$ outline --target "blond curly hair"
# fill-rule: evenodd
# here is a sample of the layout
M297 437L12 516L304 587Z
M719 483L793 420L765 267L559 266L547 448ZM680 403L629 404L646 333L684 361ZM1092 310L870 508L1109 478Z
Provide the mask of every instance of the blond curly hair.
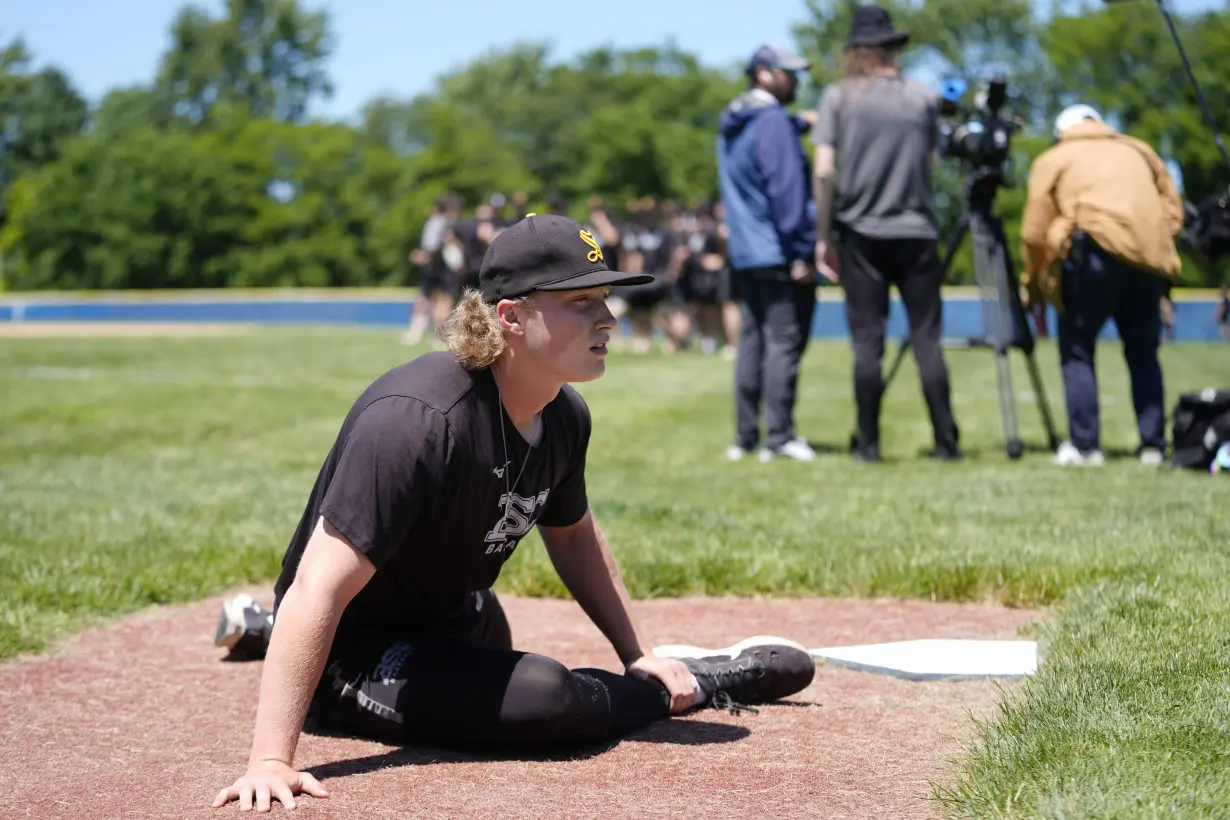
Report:
M495 306L484 301L479 291L467 289L448 316L440 331L440 336L456 356L460 364L469 369L480 369L490 367L506 349L506 343ZM523 297L512 301L519 307L528 306L532 301L532 297Z

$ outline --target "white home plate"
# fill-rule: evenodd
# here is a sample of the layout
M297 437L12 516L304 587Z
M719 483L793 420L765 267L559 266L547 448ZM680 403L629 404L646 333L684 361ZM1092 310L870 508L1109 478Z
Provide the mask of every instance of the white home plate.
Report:
M1032 641L961 640L950 639L924 639L878 644L811 649L810 654L833 665L896 676L912 680L960 680L978 678L1005 678L1020 677L1035 674L1037 666L1037 643Z

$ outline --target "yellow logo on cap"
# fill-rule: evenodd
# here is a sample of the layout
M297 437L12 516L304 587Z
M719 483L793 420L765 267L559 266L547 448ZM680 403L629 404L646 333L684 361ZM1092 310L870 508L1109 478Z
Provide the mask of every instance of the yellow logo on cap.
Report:
M604 261L604 256L602 250L590 232L586 230L581 230L579 234L583 241L593 249L586 256L591 263L595 263L599 261Z

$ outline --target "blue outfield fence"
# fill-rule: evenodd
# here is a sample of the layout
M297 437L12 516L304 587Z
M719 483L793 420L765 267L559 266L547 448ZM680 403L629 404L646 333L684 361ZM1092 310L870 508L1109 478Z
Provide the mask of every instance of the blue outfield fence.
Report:
M200 292L182 295L164 292L156 294L124 293L69 295L6 295L0 299L0 322L195 322L273 325L334 325L396 328L407 325L414 305L411 296L347 295L325 292L280 294L276 296L247 296L219 291L215 296ZM1209 342L1221 339L1215 315L1217 296L1210 291L1207 298L1180 298L1175 303L1174 340L1179 341ZM983 336L982 313L978 299L967 291L944 294L944 336L949 339L967 339ZM849 337L841 295L822 289L811 331L812 339L844 339ZM895 339L906 333L905 313L899 300L893 297L887 334ZM1100 337L1108 339L1119 338L1113 323L1108 322ZM1056 331L1054 310L1048 310L1047 323L1052 337Z

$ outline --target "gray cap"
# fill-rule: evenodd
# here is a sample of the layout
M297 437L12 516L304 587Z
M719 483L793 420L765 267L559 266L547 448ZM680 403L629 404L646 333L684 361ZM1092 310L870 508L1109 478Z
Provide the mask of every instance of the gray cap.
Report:
M750 73L760 67L790 71L801 71L809 69L811 65L810 61L799 57L787 49L776 45L766 44L758 48L747 63L746 71Z

